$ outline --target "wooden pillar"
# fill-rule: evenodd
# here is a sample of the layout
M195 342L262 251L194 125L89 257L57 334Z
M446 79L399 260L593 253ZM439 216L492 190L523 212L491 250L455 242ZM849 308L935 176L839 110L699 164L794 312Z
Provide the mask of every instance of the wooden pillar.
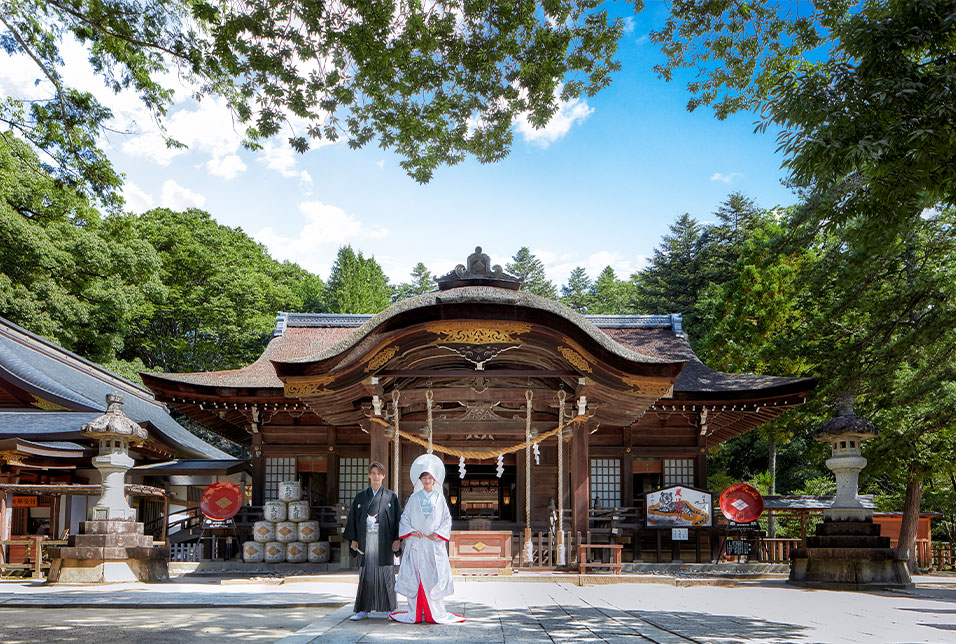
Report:
M169 546L169 542L167 537L168 525L169 503L169 495L163 495L162 521L161 534L161 540L166 544L164 545Z
M376 422L368 422L369 427L370 445L370 462L377 461L381 463L387 468L388 466L388 445L389 441L384 437L384 427ZM388 483L388 476L385 482Z
M8 515L10 508L10 504L8 500L8 492L4 491L0 491L0 540L10 540L10 518ZM5 563L7 562L5 545L0 545L0 563Z
M589 430L588 423L582 422L575 425L571 445L572 503L572 531L579 533L584 537L588 534L590 501L589 484L589 452L588 448Z
M252 501L254 506L263 506L265 502L265 458L262 451L263 445L262 436L261 432L257 431L252 434Z
M697 445L697 451L695 467L695 486L700 489L707 489L707 441L709 429L708 424L708 411L706 407L698 414L697 430L698 428Z

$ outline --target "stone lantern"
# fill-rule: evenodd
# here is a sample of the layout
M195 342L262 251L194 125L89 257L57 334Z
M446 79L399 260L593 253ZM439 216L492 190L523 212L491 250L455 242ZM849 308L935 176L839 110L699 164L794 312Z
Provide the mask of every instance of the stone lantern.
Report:
M830 508L824 512L824 518L833 521L872 520L872 511L864 507L858 496L858 477L868 461L861 455L861 442L877 436L879 432L871 422L856 415L853 410L853 395L843 393L838 399L836 417L824 423L814 431L814 439L831 444L832 454L825 464L834 473L836 481L836 495Z
M144 429L125 415L122 409L123 397L117 392L106 395L107 411L80 428L83 435L98 442L99 452L91 462L101 472L103 493L89 514L89 520L81 522L79 534L70 535L66 546L50 548L51 566L47 583L80 584L168 580L168 547L155 545L152 536L144 533L144 524L136 521L135 510L129 506L125 492L125 474L135 463L129 455L129 446L143 443L149 437Z
M129 506L125 493L125 479L127 471L135 464L129 453L129 446L140 444L148 438L146 430L126 416L122 409L124 396L115 391L106 396L107 412L82 426L81 432L84 436L99 441L99 454L92 460L92 464L100 471L102 482L102 495L90 512L89 519L94 520L135 520L135 510Z
M909 588L913 586L905 561L897 549L890 547L890 539L881 535L880 525L874 523L872 511L864 507L858 495L858 476L868 461L861 455L861 441L877 436L878 432L872 423L855 415L852 408L853 396L844 393L837 402L837 415L814 430L814 439L831 444L832 454L825 464L835 473L837 490L832 506L824 511L823 522L816 526L816 535L807 537L803 547L792 549L789 582L798 585L835 589L866 590L885 588Z

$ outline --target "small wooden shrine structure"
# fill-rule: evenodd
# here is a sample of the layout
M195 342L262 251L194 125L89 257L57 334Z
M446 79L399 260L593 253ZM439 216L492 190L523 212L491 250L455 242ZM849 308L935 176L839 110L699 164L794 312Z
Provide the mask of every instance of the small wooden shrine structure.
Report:
M706 486L708 449L802 404L815 383L812 379L722 373L706 367L692 351L678 315L630 316L581 316L558 302L519 290L519 281L503 272L479 249L438 283L437 290L395 303L378 315L279 314L272 340L258 361L242 369L188 374L143 374L144 381L159 399L225 437L247 446L252 456L254 505L261 505L280 481L299 476L315 505L346 503L367 484L365 468L370 459L386 463L403 500L411 491L406 475L413 459L431 447L449 466L446 489L455 519L484 520L486 529L514 529L545 525L551 508L572 509L572 530L587 532L589 508L629 506L644 492L671 484Z

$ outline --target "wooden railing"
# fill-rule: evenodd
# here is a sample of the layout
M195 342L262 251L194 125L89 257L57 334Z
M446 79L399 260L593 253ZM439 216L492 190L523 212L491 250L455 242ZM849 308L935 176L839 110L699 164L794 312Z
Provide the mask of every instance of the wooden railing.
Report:
M514 554L513 565L523 569L553 569L558 567L558 550L559 542L556 532L532 532L532 554L529 560L525 546L525 538L523 533L512 535L512 550ZM566 565L570 566L572 559L576 559L576 550L572 545L572 534L569 530L564 533L565 542Z
M49 569L50 565L49 557L44 557L44 549L55 546L67 546L67 540L52 540L45 536L30 536L17 539L4 540L0 541L0 548L7 546L24 546L24 551L20 562L8 562L0 563L0 571L5 573L10 570L33 570L33 579L43 579L45 576L44 572Z
M768 563L789 563L791 550L800 547L801 543L801 539L767 538L762 538L759 543L760 552L759 552L761 560Z
M956 570L956 550L951 542L932 542L932 556L931 560L933 568L937 570Z

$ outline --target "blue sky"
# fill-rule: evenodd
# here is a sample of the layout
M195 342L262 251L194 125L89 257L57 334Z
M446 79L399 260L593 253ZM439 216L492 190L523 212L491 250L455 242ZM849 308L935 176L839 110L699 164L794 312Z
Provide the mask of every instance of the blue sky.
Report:
M584 265L592 277L609 264L624 278L644 263L676 217L685 211L705 222L728 193L739 189L765 207L792 203L794 196L784 187L774 133L754 134L755 117L747 113L719 122L706 107L688 114L683 78L666 84L651 69L663 59L646 34L663 20L662 5L649 4L646 12L631 20L617 55L623 66L609 87L594 97L563 106L555 122L544 131L533 132L516 124L513 150L507 159L491 166L467 161L455 167L438 169L431 183L421 186L404 174L397 157L372 145L356 152L340 142L297 155L281 140L270 142L264 152L243 151L227 111L215 101L195 102L187 98L173 107L167 123L171 133L191 146L187 152L168 151L132 96L108 97L121 127L138 134L111 137L106 146L114 163L126 175L128 208L135 213L153 206L204 208L220 223L241 228L267 246L274 257L295 261L326 278L339 246L347 243L378 260L393 282L405 281L413 265L422 260L436 275L449 271L479 245L502 265L522 246L529 246L544 262L550 278L560 285L574 266ZM0 67L0 97L34 92L35 67L21 56ZM102 85L85 67L83 53L76 45L66 44L67 79L106 98Z

